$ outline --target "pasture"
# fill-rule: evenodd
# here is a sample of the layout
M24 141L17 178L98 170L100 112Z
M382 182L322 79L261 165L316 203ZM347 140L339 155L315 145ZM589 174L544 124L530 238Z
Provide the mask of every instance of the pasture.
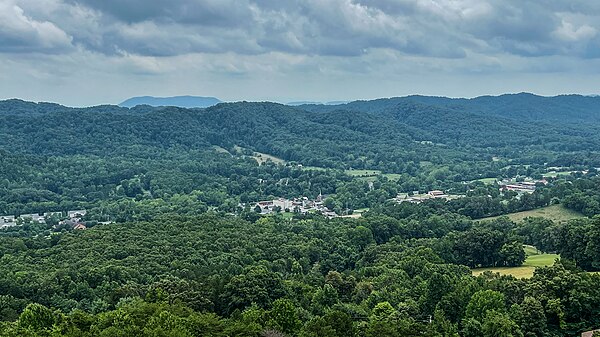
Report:
M549 206L532 210L508 214L504 215L509 217L513 222L519 222L528 217L541 217L546 218L552 220L556 222L562 222L577 218L581 218L585 216L577 212L568 209L561 205L551 205ZM488 220L492 220L498 218L500 216L479 219L483 221Z
M487 271L489 271L503 275L511 275L517 278L531 278L533 275L536 268L541 267L550 266L554 264L555 260L559 258L559 255L555 254L545 254L538 251L534 246L524 246L527 257L523 265L518 267L504 267L482 268L473 269L472 274L477 277Z

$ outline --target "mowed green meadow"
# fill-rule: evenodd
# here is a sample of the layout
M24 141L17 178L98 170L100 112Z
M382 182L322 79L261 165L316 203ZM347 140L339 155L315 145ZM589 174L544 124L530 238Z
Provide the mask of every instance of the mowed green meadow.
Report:
M379 170L356 170L346 170L344 171L346 174L359 179L363 181L371 182L377 180L377 176L383 176L392 181L396 181L400 179L401 175L392 173L383 173Z
M552 220L556 222L562 222L577 218L581 218L585 216L573 210L570 210L561 205L551 205L549 206L532 210L508 214L503 216L509 217L513 222L519 222L528 217L541 217L546 218ZM499 216L479 219L483 221L488 220L492 220L500 217Z
M556 254L545 254L538 251L535 247L529 246L524 246L527 257L523 265L519 267L505 267L483 268L472 269L472 275L477 276L482 274L485 272L489 271L503 275L511 275L517 278L531 278L533 275L536 268L540 267L551 266L560 256Z
M361 177L374 176L381 174L381 171L377 170L364 170L356 169L353 169L349 170L345 170L345 173L351 176L357 177Z

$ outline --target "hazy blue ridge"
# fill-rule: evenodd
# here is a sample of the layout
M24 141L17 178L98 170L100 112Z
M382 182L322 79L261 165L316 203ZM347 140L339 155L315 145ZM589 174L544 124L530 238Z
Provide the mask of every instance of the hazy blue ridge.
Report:
M134 97L126 100L118 105L118 106L131 108L140 105L147 105L156 107L163 106L172 106L186 108L204 108L216 105L217 104L222 103L222 101L214 97L186 96L164 97L143 96L141 97Z

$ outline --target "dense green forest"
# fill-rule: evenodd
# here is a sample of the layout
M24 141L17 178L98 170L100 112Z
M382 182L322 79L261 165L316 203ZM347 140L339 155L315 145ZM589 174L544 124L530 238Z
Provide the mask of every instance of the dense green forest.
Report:
M578 96L540 97L522 94L462 100L419 96L352 103L335 106L310 105L294 107L271 103L227 103L204 109L101 106L81 109L15 100L0 102L0 216L86 209L87 231L71 230L52 221L42 224L27 222L0 231L0 336L559 336L571 336L600 327L600 178L597 174L600 163L600 98ZM250 206L261 199L325 196L325 205L340 215L367 208L359 218L329 218L317 213L260 215ZM522 266L527 257L524 245L561 256L553 265L537 268L531 279L488 273L473 277L471 268ZM516 222L500 215L559 204L581 216L564 222L532 217ZM412 203L392 200L400 193L411 195L437 189L461 197ZM501 190L495 179L521 180L542 180L530 194Z
M600 268L600 220L574 220L566 224L556 224L543 219L531 219L518 225L505 218L488 222L474 222L459 214L439 212L433 207L413 211L392 210L389 215L374 213L359 219L325 219L321 217L287 220L280 217L262 218L252 222L237 217L208 214L195 218L165 217L151 221L108 225L81 232L55 234L51 237L4 237L1 241L0 285L2 318L7 322L0 329L4 335L59 336L257 336L268 330L303 336L416 336L421 334L475 336L565 336L600 324L599 289L600 275L583 272ZM489 274L474 278L467 266L518 265L524 261L523 243L535 244L546 250L559 252L564 258L553 266L538 269L530 280Z
M109 106L75 109L47 103L32 103L15 100L0 102L0 213L11 214L64 210L73 207L103 207L120 220L131 220L136 218L118 211L124 207L141 209L134 213L145 213L148 205L156 203L173 211L188 213L180 203L194 203L197 210L218 207L225 212L235 212L239 202L257 201L269 197L315 196L320 193L343 195L345 190L365 188L345 186L351 179L343 174L345 169L371 169L398 176L392 181L381 181L382 189L368 197L347 197L341 202L355 208L368 207L399 192L439 189L467 190L463 183L489 177L540 176L548 166L573 167L582 170L600 167L600 135L595 124L573 119L559 124L550 119L534 122L466 112L406 98L397 102L393 100L352 103L346 106L322 106L333 111L311 111L270 103L239 103L223 104L207 109L154 108L142 105L131 109ZM256 151L284 159L287 165L260 165L251 157ZM595 105L591 104L585 116L594 116ZM297 164L320 169L316 170L298 168Z

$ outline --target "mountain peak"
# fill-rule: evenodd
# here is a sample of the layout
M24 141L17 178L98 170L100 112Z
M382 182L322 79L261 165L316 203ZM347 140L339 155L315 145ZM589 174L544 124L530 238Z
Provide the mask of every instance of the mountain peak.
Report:
M214 97L188 96L159 97L149 96L140 96L128 99L119 104L119 106L131 108L140 105L147 105L156 107L161 106L173 106L185 108L206 108L221 103L222 101Z

